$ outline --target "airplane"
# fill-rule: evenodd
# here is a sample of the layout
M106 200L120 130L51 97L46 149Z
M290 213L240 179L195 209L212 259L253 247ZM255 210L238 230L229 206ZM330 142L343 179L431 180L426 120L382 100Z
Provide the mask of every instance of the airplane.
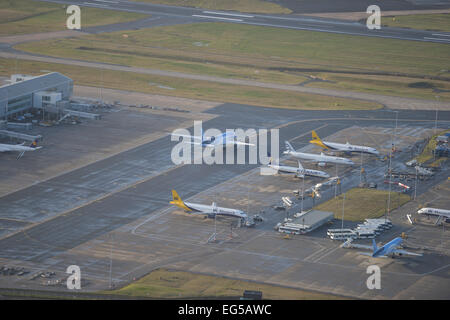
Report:
M298 167L282 166L278 165L274 165L270 162L268 166L269 167L282 173L293 173L297 175L295 176L299 178L303 178L306 176L312 176L324 178L328 178L331 176L327 173L322 171L309 169L306 169L302 166L300 161L298 161Z
M353 145L348 142L345 144L330 142L324 141L320 139L316 132L312 129L312 140L309 142L311 143L328 150L333 150L341 152L344 152L348 154L353 152L373 154L379 156L379 152L375 148L364 146Z
M377 247L375 239L372 239L373 243L372 247L363 245L358 245L358 248L371 249L374 251L372 253L364 252L359 252L359 254L369 256L375 258L381 258L392 257L392 258L396 255L403 256L401 255L422 256L422 254L418 254L400 249L395 249L402 244L403 240L400 236L387 243L381 247Z
M344 164L349 165L354 165L354 162L352 160L344 158L332 156L329 156L322 153L320 155L318 154L313 154L307 153L297 152L288 141L285 141L285 145L287 150L282 153L285 154L290 155L294 157L311 161L317 162L319 166L325 166L327 162L328 163Z
M178 194L175 190L172 190L173 201L170 201L170 203L181 208L190 213L195 214L204 214L208 217L213 218L217 215L233 217L242 219L247 221L248 216L244 212L240 210L220 207L218 207L214 201L211 205L207 205L191 203L182 201Z
M441 209L431 208L426 207L428 208L423 208L417 211L418 214L422 214L429 215L438 216L437 220L436 220L435 224L438 225L439 223L443 218L448 222L450 221L450 210Z
M228 131L219 135L209 137L205 137L202 130L200 136L196 136L176 134L171 134L175 136L187 137L198 141L190 142L186 142L195 145L200 145L203 147L207 147L214 148L217 146L222 146L226 147L228 145L237 145L256 146L253 144L247 143L236 140L236 134L232 131Z
M37 142L35 141L34 140L30 146L24 146L25 142L21 144L17 145L5 144L0 144L0 152L18 151L19 153L17 159L19 159L23 156L25 152L29 151L33 151L43 148L37 146Z

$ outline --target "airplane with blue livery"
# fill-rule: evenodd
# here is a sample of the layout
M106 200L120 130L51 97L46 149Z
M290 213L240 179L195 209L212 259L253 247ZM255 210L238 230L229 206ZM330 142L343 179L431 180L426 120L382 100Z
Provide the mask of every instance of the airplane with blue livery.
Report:
M401 237L397 237L384 245L380 247L377 246L375 239L373 239L373 243L372 247L368 246L358 245L358 248L363 248L372 249L373 251L372 253L364 252L359 252L359 254L369 256L375 258L381 258L392 257L392 258L396 255L401 256L405 255L418 256L422 256L422 254L419 254L400 249L396 249L402 245L403 240Z
M208 137L204 135L202 130L200 136L185 135L179 134L171 134L175 136L185 137L189 138L193 140L186 143L196 145L200 145L203 147L216 148L214 147L221 146L225 147L228 145L233 146L237 145L250 146L256 146L253 144L244 142L237 140L237 136L234 131L228 131L219 135Z

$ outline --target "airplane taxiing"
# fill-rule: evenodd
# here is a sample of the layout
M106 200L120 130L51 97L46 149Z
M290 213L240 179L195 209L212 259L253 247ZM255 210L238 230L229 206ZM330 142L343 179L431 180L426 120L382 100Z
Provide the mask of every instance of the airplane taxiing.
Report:
M356 152L361 153L366 153L375 155L379 156L379 152L375 148L364 146L353 145L348 142L345 144L330 142L321 140L320 138L314 130L312 130L312 139L310 143L314 144L324 149L331 150L348 153Z
M232 131L228 131L219 135L209 137L205 137L202 130L200 136L183 135L179 134L171 134L174 136L178 136L190 138L194 140L186 143L196 145L200 145L203 147L207 147L214 148L217 146L221 146L225 147L228 145L235 145L254 146L254 144L243 142L236 139L237 138L236 134Z
M358 248L372 249L373 251L372 253L364 252L359 252L359 254L369 256L375 258L380 258L393 257L396 255L403 256L401 255L421 256L423 255L399 249L396 248L402 245L403 240L401 237L397 237L384 245L380 247L377 246L375 239L372 239L373 243L372 247L363 245L358 245Z
M24 143L18 145L4 144L0 144L0 152L6 152L15 151L19 152L17 159L19 159L23 156L25 152L30 151L34 151L42 148L43 147L38 147L36 141L32 141L34 142L29 146L25 146Z
M290 155L297 158L303 159L309 161L317 162L319 166L324 166L328 163L342 164L349 165L354 165L354 162L352 160L340 157L333 156L329 156L322 153L320 154L313 154L307 153L297 152L288 141L285 141L286 151L282 152L285 154Z
M300 161L298 161L298 167L285 166L275 165L270 162L268 166L273 169L281 173L294 174L299 178L302 178L306 176L313 176L323 178L329 178L330 176L329 174L323 171L318 170L306 169L303 167Z
M179 207L190 213L195 214L204 214L213 219L216 215L233 217L242 219L247 220L247 215L242 210L218 207L214 201L211 205L207 205L191 203L182 201L178 194L175 190L172 190L173 201L170 201L170 203Z
M448 222L450 221L450 210L440 209L435 208L431 208L425 207L427 208L422 208L416 212L419 214L436 216L438 217L436 223L435 221L436 226L443 219Z

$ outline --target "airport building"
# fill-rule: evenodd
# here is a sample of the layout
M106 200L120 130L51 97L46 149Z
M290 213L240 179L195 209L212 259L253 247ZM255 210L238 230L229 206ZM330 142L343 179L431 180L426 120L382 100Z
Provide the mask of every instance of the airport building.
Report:
M320 211L316 210L310 210L310 211L299 213L294 214L294 217L292 218L285 219L284 223L280 223L277 227L278 231L283 233L294 234L302 234L310 232L315 229L319 227L332 220L334 215L333 212Z
M0 87L0 118L12 116L18 113L26 112L32 108L41 109L56 107L58 103L69 100L73 92L73 80L57 72L50 73L38 76L18 75L12 75L10 83Z

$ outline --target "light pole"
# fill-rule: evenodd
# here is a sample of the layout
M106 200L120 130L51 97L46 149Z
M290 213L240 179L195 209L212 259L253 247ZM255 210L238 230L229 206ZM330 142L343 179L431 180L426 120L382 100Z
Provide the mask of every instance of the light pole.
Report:
M418 175L417 165L415 168L416 171L415 180L414 196L414 200L416 200L417 188L417 173Z
M392 188L392 154L394 150L395 146L395 138L397 130L398 116L398 111L391 111L396 113L396 118L395 125L394 134L392 138L392 147L390 151L389 160L389 170L388 168L389 174L389 185L388 198L387 211L385 216L385 220L387 220L387 217L390 213L391 190Z
M304 175L303 173L303 181L302 190L302 194L301 209L301 213L303 213L303 208L304 208L303 204L304 198L304 190L305 186Z
M343 199L342 214L342 222L341 229L343 229L344 223L344 213L345 201L346 193L343 194Z

